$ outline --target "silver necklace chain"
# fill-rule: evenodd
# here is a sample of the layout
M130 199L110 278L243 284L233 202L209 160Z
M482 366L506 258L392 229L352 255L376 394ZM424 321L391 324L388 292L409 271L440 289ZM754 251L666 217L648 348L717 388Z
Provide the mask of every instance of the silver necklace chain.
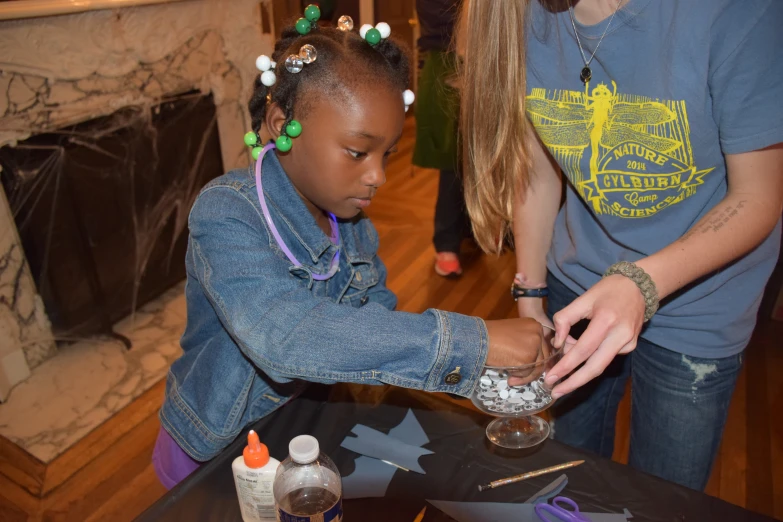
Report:
M589 59L589 61L586 56L576 27L571 0L568 1L569 9L569 14L572 25L577 41L580 52L583 59L584 67L580 74L580 79L585 83L591 79L591 73L590 64L593 60L599 48L611 25L613 20L619 9L622 0L617 0L617 5L605 29Z

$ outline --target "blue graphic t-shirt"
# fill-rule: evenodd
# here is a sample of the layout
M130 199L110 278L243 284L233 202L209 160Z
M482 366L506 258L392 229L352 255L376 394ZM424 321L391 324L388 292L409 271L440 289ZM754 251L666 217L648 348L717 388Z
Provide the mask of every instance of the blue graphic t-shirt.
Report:
M590 66L593 78L585 86L580 79L583 62L568 12L550 13L534 0L527 35L527 113L539 136L569 180L566 202L557 218L547 267L559 279L578 294L595 284L610 265L622 260L637 261L676 241L727 194L727 174L724 154L748 153L783 141L783 0L630 0L616 15ZM722 357L742 352L750 336L764 286L776 263L780 240L780 222L770 236L752 252L668 298L641 336L670 350L698 357ZM592 27L575 23L588 59L609 23L609 18Z

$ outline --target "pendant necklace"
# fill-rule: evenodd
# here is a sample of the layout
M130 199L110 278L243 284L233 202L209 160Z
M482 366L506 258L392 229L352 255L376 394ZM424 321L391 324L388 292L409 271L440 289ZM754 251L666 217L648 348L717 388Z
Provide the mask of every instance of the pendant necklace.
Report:
M621 0L617 0L617 5L603 33L589 59L586 57L576 26L573 11L570 0L569 1L569 13L573 28L583 61L584 65L580 73L580 80L584 83L590 82L592 75L590 64L593 60L600 45L606 35L611 24L621 4Z

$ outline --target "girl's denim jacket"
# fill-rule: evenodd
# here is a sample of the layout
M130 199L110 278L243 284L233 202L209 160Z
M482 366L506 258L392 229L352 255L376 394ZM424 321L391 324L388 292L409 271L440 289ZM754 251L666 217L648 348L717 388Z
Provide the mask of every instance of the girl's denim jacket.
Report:
M186 262L187 326L180 342L184 353L170 368L160 419L164 428L191 457L201 462L213 458L235 438L245 426L274 411L298 393L305 382L387 384L435 392L469 395L480 375L487 352L487 330L481 319L432 309L420 314L395 312L396 297L386 286L386 269L377 255L378 234L365 214L339 224L340 238L339 272L326 281L314 281L312 274L327 274L336 247L316 224L273 152L264 161L263 186L267 205L281 237L302 265L295 268L277 244L261 212L253 170L235 170L210 182L199 195L189 215L189 239Z

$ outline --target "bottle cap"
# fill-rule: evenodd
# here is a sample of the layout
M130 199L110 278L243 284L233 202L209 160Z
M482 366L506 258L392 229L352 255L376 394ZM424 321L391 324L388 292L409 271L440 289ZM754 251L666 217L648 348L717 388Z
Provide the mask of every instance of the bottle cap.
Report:
M244 462L247 467L252 468L259 468L265 466L269 461L269 454L268 449L264 444L260 443L257 433L252 430L248 433L248 443L243 452Z
M292 460L299 464L307 464L312 462L317 459L320 451L317 439L309 435L301 435L292 439L289 445L289 452Z

